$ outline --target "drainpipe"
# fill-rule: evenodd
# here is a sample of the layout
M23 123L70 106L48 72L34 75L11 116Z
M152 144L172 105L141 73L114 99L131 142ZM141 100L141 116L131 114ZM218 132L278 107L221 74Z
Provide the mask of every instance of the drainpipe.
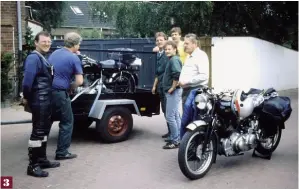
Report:
M16 85L17 81L16 67L16 63L15 59L16 55L15 46L15 28L13 27L12 39L13 43L13 61L14 77L14 94L16 98L17 94L17 83Z
M18 66L19 64L18 68L20 69L20 65L22 61L22 27L21 12L21 8L20 1L17 1L17 14L18 30L18 45L19 43L18 48ZM18 78L19 82L19 86L22 84L21 83L20 78ZM19 88L18 86L18 92L17 94L21 93L20 92L20 86ZM20 71L21 70L18 70L18 74Z

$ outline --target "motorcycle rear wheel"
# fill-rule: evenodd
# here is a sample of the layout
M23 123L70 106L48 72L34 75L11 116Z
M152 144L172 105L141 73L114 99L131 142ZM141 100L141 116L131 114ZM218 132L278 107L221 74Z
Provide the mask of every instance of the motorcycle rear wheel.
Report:
M268 144L264 144L266 143L259 142L256 148L256 151L261 154L264 155L268 155L274 152L278 146L279 145L282 133L282 129L278 126L280 125L276 125L277 129L276 133L272 136L265 139L270 140L272 141Z
M123 92L130 93L135 92L136 88L136 83L135 85L134 77L130 74L125 72L123 73L118 73L112 78L112 82L114 83L112 90L116 92Z
M180 144L178 154L178 161L181 172L188 178L191 180L194 180L199 179L203 177L207 174L211 167L216 157L216 146L217 144L214 135L212 135L212 138L208 145L208 146L207 150L205 154L202 154L202 150L201 148L204 141L204 137L205 129L206 128L201 127L197 128L193 131L187 131L183 137L183 138ZM200 167L195 170L192 170L190 165L189 164L188 160L200 161L198 162L202 165ZM194 140L196 141L195 145L192 145L193 149L189 149L192 144L193 139ZM189 158L188 155L192 155Z

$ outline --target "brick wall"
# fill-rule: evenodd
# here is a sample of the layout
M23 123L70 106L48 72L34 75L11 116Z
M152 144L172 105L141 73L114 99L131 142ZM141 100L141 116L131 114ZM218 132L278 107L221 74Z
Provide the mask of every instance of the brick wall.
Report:
M17 6L17 2L15 1L1 1L1 53L4 52L8 52L15 53L15 61L16 69L17 69L19 64L18 59L18 48L19 43L18 40L18 33ZM20 6L21 4L22 33L22 42L24 45L25 41L25 40L24 36L26 31L25 30L25 23L26 25L25 18L26 15L25 10L25 2L21 0ZM19 86L17 82L17 86L14 86L15 82L14 83L15 74L15 70L11 68L9 75L13 85L13 89L12 96L13 98L16 94L17 89ZM13 40L14 42L14 46L15 48L13 50ZM13 37L13 33L14 35L14 40ZM13 61L12 64L13 66Z
M1 52L8 52L6 51L17 53L18 51L18 34L17 13L17 2L15 1L1 1ZM21 0L21 9L22 29L22 37L23 37L22 41L24 44L25 24L25 2ZM14 29L15 49L13 49L13 27Z

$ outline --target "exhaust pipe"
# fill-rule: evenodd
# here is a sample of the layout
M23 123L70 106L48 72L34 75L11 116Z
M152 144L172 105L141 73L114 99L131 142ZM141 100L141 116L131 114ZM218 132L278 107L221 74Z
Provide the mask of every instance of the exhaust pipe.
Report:
M18 124L32 123L32 120L30 119L26 120L22 120L14 121L1 121L1 125L5 125Z

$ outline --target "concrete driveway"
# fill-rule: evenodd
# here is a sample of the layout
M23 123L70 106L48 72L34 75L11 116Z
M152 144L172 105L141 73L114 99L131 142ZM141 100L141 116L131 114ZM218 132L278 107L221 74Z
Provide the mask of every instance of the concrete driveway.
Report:
M48 170L50 175L48 178L34 178L26 175L26 168L28 163L27 148L28 140L31 129L31 124L9 125L1 126L1 176L13 176L14 189L49 189L53 188L60 189L170 189L194 188L219 189L298 189L298 98L296 90L282 93L291 97L293 110L292 115L286 124L286 128L283 132L281 142L270 161L251 157L252 151L246 153L242 156L227 158L219 155L216 162L212 167L209 173L202 179L194 181L188 180L180 171L177 160L177 150L162 150L164 143L161 137L166 131L165 121L162 115L150 118L134 116L134 130L129 140L121 143L107 144L99 142L93 126L86 132L74 137L71 148L71 152L78 154L78 159L61 161L61 167ZM30 115L21 109L5 108L2 112L2 120L29 119ZM48 156L50 160L54 160L58 130L57 122L55 123L51 132L48 147Z

